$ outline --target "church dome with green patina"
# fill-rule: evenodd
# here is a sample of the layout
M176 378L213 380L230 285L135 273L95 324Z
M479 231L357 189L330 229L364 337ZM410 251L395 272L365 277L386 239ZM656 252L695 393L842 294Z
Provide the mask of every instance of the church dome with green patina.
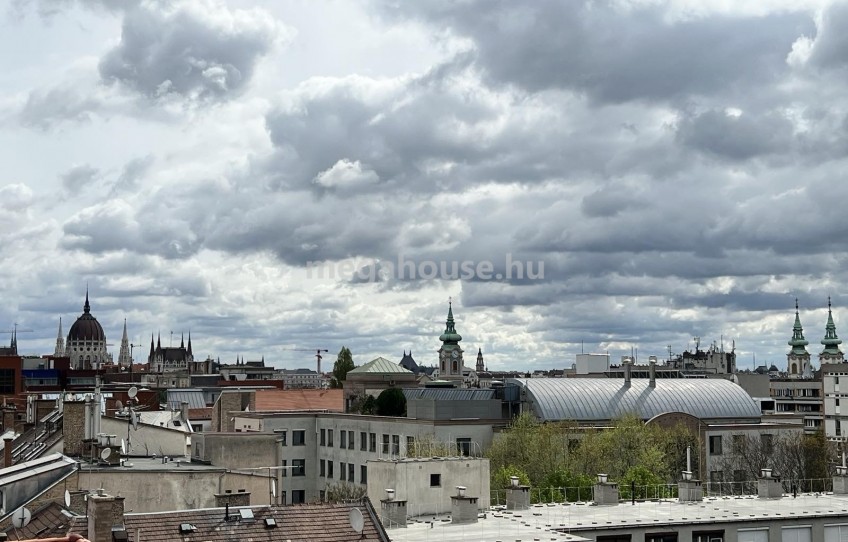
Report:
M452 344L456 344L463 339L460 334L458 334L455 328L455 323L452 311L452 305L449 301L449 310L446 322L446 328L443 334L440 335L439 340L445 343Z

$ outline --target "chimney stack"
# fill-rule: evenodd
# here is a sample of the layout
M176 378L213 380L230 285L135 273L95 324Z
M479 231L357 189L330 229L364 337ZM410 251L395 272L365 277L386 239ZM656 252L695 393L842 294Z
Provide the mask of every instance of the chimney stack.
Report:
M761 476L758 480L758 498L778 498L782 497L783 491L780 477L772 476L772 469L761 469Z
M12 444L14 439L10 437L6 437L8 438L4 438L4 468L8 468L12 466Z
M649 368L650 378L649 385L652 389L656 387L656 360L652 358L649 363Z
M456 486L457 494L451 497L451 523L456 524L476 523L478 518L478 497L472 497L466 496L466 486Z
M631 383L631 363L632 363L629 359L625 359L622 364L624 371L625 387L630 387Z
M386 498L381 500L381 520L384 525L388 527L394 527L407 528L407 500L395 499L395 490L386 488Z
M520 485L519 478L516 476L510 476L510 487L506 489L506 502L507 510L525 510L530 508L530 486Z
M112 542L112 538L113 528L123 529L124 525L124 498L98 494L99 495L89 495L87 508L88 524L88 539L92 542Z
M189 403L185 401L181 401L181 420L183 424L188 424L189 418Z

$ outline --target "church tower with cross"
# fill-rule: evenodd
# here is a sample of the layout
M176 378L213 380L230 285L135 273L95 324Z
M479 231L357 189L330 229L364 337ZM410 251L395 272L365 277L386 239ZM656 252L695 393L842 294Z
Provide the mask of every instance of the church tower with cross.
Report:
M457 387L462 387L464 363L463 358L463 351L459 344L462 339L461 335L457 333L454 319L452 311L452 301L449 299L449 309L447 317L445 331L440 335L439 340L443 343L438 352L439 356L439 378L442 380L452 381L457 383Z
M832 316L831 303L830 297L828 297L828 317L826 325L826 330L825 337L821 340L821 344L824 345L824 349L819 355L819 360L820 364L836 363L840 363L844 361L843 353L839 347L842 341L838 337L836 333L836 327Z
M806 347L809 343L804 336L799 314L798 300L796 298L795 303L795 318L792 337L788 344L792 347L790 351L787 355L787 373L791 376L803 376L811 373L811 368L810 363L811 357Z

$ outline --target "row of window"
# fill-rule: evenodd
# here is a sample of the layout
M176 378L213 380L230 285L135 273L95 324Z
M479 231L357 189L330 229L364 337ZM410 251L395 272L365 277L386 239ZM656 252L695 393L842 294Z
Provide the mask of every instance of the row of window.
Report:
M709 453L712 455L723 455L723 436L719 435L714 435L709 437ZM732 453L740 453L744 452L746 441L746 435L732 435ZM773 434L760 434L760 443L763 453L770 454L773 448Z
M339 480L354 483L356 482L355 476L356 470L355 464L351 463L339 462ZM319 462L319 477L333 479L334 477L334 461L321 459ZM366 465L361 465L359 471L359 483L363 484L367 484L367 469Z
M812 526L781 526L779 536L780 542L810 542L812 538ZM769 542L770 532L768 528L759 528L741 528L736 531L736 541L741 542ZM824 525L824 542L848 540L848 525ZM694 531L691 537L691 542L723 542L725 538L725 530L715 530ZM658 533L645 533L644 538L645 542L680 542L690 539L681 537L675 532L662 532ZM622 535L601 535L596 538L596 542L630 542L633 538L628 534Z

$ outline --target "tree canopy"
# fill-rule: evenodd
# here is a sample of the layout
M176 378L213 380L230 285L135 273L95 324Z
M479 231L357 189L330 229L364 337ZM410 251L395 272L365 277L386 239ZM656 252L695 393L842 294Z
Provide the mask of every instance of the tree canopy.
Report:
M398 416L396 417L406 416L406 399L401 389L397 388L388 388L380 393L376 400L376 414L382 416Z
M340 351L334 364L332 374L330 385L333 388L339 388L343 387L343 383L346 379L347 373L356 367L353 361L351 352L348 348L343 346Z

